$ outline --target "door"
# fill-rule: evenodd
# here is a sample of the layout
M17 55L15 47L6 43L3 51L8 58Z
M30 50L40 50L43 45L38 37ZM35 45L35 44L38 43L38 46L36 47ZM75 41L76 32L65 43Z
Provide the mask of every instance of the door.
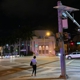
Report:
M80 52L77 52L77 58L80 58Z
M71 55L72 58L77 58L77 53L75 52L74 51Z

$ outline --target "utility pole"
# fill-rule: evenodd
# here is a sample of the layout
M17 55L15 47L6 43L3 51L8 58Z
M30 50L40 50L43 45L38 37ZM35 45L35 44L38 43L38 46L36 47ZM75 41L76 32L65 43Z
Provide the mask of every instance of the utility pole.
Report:
M64 46L64 42L62 38L61 40L59 40L59 44L61 41L60 52L61 55L60 56L60 61L61 69L61 73L60 77L62 78L66 78L66 74L65 61L65 57ZM62 12L62 10L58 9L58 31L61 33L63 33L62 20L61 16ZM61 1L58 1L57 4L59 7L61 5ZM63 38L61 36L59 37Z
M63 36L62 38L63 34L63 30L62 19L62 13L64 13L63 17L64 15L65 18L69 17L80 29L80 26L77 22L68 12L68 11L72 12L73 11L78 11L80 9L73 8L68 6L62 5L61 1L58 1L57 4L58 5L52 8L57 8L58 10L58 30L60 34L61 32L59 41L60 51L60 55L61 53L60 57L61 69L61 73L60 77L63 78L67 78L68 76L66 75L66 71L65 60L65 56L64 45Z
M21 39L19 39L19 58L21 56L20 51L21 43Z

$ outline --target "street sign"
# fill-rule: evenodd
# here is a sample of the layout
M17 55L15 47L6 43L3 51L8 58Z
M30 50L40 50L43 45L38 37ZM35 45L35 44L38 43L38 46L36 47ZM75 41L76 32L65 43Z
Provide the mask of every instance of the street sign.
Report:
M80 43L80 42L77 42L78 46Z
M62 19L62 26L64 29L68 29L68 20L66 19Z

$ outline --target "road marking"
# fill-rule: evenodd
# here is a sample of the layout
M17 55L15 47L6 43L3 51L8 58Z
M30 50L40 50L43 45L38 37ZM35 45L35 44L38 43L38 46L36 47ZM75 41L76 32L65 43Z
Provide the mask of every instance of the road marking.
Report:
M66 63L66 65L68 65L75 60L72 60Z
M52 68L48 70L43 72L39 72L38 74L46 73L49 72L47 73L52 72L54 72L51 70L55 70L61 67L44 67L47 68ZM70 61L65 64L68 65L75 60L70 60Z
M49 66L51 67L47 66L40 66L39 68L38 66L37 75L37 76L44 75L47 73L52 73L53 72L54 73L56 69L61 69L59 68L61 67L55 67ZM28 75L26 75L18 77L13 78L12 80L22 80L32 78L35 76L32 77L30 76L32 72L31 70L33 69L31 68L28 70L25 71L28 72ZM71 60L67 62L66 65L68 65L75 60ZM48 70L45 70L46 69ZM60 71L61 70L59 70L59 71Z

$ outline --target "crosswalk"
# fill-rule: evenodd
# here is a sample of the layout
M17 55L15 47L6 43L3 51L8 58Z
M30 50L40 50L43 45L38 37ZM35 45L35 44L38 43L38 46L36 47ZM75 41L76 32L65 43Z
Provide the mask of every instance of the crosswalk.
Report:
M44 79L46 77L50 77L54 76L58 77L61 73L61 67L56 65L56 63L57 63L59 62L54 62L54 63L50 63L50 66L49 64L43 65L37 67L37 76L36 77L32 76L31 77L32 69L28 64L24 63L21 65L21 64L13 66L15 65L13 65L9 67L8 65L7 68L11 68L6 70L8 71L4 70L4 72L0 73L0 79L3 80L27 80L33 78L41 78L43 75ZM79 66L76 65L75 67L74 63L71 63L75 61L73 60L71 60L66 63L67 66L66 67L67 73L71 73L75 72L79 73L80 71L79 72L80 68L79 70L80 66L78 65ZM6 66L4 66L4 68L6 68ZM1 67L3 67L3 66L0 66ZM4 76L6 77L1 77ZM52 65L54 64L54 66ZM76 68L77 66L77 70Z
M50 78L48 77L52 77L52 75L58 77L59 77L60 73L61 75L61 70L60 66L56 67L58 66L39 66L37 69L37 76L36 77L32 76L31 77L32 69L33 68L31 68L27 70L25 70L26 74L22 76L22 75L12 79L10 80L24 80L34 78L41 78L43 75L44 79L46 77ZM75 70L70 68L70 70L68 66L67 68L67 72L68 72L70 71L68 70L73 71ZM68 64L65 65L68 65L72 62L74 61L72 60L66 63ZM73 68L74 68L74 67L73 66Z
M31 77L32 69L32 68L25 71L26 73L27 74L23 76L19 76L15 78L11 79L12 80L24 80L32 78L39 78L44 75L45 78L46 74L47 74L49 75L47 77L49 77L53 76L48 74L52 73L50 74L54 74L54 70L58 69L59 70L60 70L60 67L45 67L41 66L37 68L37 76L36 77L32 76ZM60 73L61 72L59 72L59 73Z

